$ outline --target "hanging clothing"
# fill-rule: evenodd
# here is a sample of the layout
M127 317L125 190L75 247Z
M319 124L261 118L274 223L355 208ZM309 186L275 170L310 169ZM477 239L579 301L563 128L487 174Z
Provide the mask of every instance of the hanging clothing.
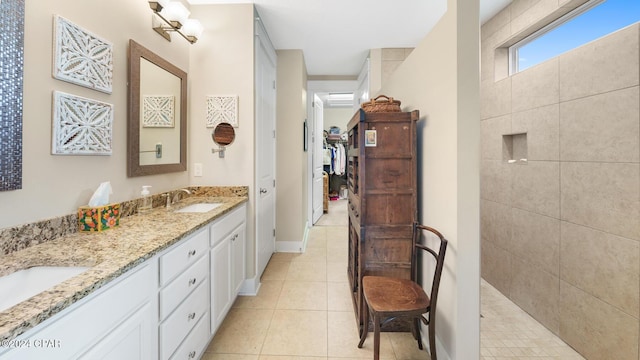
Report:
M327 148L323 149L323 165L331 165L331 149Z
M341 143L337 143L335 147L335 156L333 164L333 169L335 174L340 176L344 174L345 173L346 155L345 149L344 147Z

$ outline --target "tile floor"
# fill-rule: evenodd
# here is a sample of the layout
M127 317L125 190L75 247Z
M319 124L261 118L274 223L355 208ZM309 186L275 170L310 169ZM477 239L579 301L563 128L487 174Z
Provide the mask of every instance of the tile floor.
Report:
M238 298L203 356L202 360L305 360L372 359L372 333L361 350L357 348L358 336L346 275L347 255L346 200L330 201L329 214L325 214L311 230L307 250L304 254L278 253L274 254L262 277L262 285L258 296ZM482 310L484 317L482 321L481 348L482 360L531 359L583 359L566 345L484 281L482 285ZM399 360L428 359L427 351L419 351L410 333L383 333L381 337L381 360Z

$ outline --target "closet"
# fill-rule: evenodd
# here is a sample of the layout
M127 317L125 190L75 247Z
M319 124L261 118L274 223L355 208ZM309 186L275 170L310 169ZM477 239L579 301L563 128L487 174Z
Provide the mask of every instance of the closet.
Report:
M347 168L348 178L348 212L349 216L348 237L348 275L357 323L361 331L363 324L363 296L361 290L361 282L364 275L390 276L409 279L411 275L412 233L412 225L417 219L417 141L416 122L419 117L419 112L389 112L369 113L358 110L348 124Z
M336 127L332 127L329 131L324 131L323 152L323 159L324 171L328 176L328 193L328 197L332 199L341 198L345 198L346 194L347 174L346 176L347 160L346 152L347 146L347 137L346 133L340 134L340 129Z

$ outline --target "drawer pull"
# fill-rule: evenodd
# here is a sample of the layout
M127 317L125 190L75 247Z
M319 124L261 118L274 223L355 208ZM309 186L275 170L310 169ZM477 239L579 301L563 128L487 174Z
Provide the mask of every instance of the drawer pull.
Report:
M189 286L194 285L196 282L196 278L193 278L189 280Z
M196 354L196 351L191 351L189 354L189 358L195 358Z
M232 237L231 241L234 241L238 238L238 234L236 234Z
M192 250L190 250L188 254L190 256L194 256L196 254L196 250L194 249Z
M191 320L195 319L196 313L194 312L189 314L188 315L188 320Z

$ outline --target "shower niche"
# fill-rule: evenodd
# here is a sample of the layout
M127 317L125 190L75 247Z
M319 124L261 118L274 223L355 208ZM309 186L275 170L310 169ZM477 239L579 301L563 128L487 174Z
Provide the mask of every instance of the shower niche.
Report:
M503 139L503 161L504 161L510 164L519 164L524 165L528 163L527 133L516 133L514 134L508 134L502 135Z

